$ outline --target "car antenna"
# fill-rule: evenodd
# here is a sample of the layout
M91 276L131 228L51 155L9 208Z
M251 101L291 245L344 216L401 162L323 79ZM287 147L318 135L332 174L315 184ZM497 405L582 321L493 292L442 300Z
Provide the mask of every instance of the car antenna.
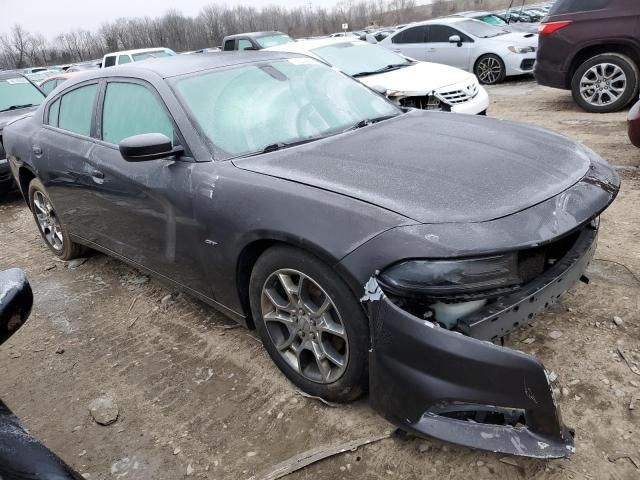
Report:
M508 24L510 24L511 17L509 14L509 12L513 5L514 0L511 0L509 4L509 5L505 11L505 15L507 23Z

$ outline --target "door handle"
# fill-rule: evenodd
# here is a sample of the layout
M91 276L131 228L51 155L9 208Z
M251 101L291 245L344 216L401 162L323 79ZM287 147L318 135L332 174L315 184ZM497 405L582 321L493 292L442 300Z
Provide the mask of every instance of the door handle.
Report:
M40 146L34 145L32 146L32 150L36 158L40 158L42 156L43 152Z

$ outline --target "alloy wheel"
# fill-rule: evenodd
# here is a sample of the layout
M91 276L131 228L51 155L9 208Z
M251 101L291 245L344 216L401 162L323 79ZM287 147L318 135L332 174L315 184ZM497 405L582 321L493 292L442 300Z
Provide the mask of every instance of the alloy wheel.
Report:
M500 77L502 73L502 66L496 58L492 57L488 57L481 60L478 64L477 71L477 75L479 79L482 83L489 84L493 84L497 82Z
M589 105L600 106L608 105L615 102L625 93L627 86L627 77L623 70L617 65L610 63L603 63L592 66L585 72L580 81L580 95Z
M349 345L346 330L339 312L330 296L308 275L292 269L281 269L271 274L262 287L261 302L262 316L270 339L284 360L299 374L311 381L324 384L335 382L344 374L348 363Z
M36 191L33 196L33 203L36 211L35 212L39 227L41 230L46 240L55 251L62 251L64 244L61 225L49 200L42 192Z

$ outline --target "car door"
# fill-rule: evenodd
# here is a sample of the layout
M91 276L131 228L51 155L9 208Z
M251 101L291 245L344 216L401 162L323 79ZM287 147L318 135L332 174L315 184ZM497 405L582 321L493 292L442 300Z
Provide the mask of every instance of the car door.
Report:
M39 173L58 214L71 233L90 240L95 239L94 227L96 219L91 207L92 187L94 183L92 176L94 172L87 163L87 159L95 145L95 140L92 136L95 126L95 111L99 82L93 81L76 85L50 101L46 107L46 115L42 128L32 146L38 164L44 166Z
M427 48L426 60L431 62L444 64L463 69L468 71L470 62L471 52L473 48L473 40L461 31L447 25L429 25L428 27L426 44ZM453 36L457 36L462 40L454 44L448 40Z
M180 158L169 157L155 160L136 162L126 161L119 152L118 143L126 138L145 133L161 133L172 139L174 145L185 145L170 114L156 90L148 83L132 79L111 79L105 84L97 119L98 143L89 160L93 169L100 173L95 178L94 211L100 212L100 224L98 230L101 246L127 259L207 295L209 291L203 264L198 254L202 248L202 228L194 219L191 200L191 180L195 163L188 153Z
M427 46L426 42L427 36L427 26L421 25L422 26L409 27L399 32L391 38L391 48L394 52L422 61L427 61Z

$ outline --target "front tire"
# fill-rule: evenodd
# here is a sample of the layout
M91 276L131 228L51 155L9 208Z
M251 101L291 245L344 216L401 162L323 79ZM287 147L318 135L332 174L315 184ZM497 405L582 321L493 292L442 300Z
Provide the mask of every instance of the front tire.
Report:
M478 59L474 68L474 72L481 84L493 85L504 82L506 76L506 68L504 62L498 55L492 54L485 54Z
M583 110L593 113L609 113L621 110L636 98L638 89L638 68L631 59L623 55L615 53L607 53L592 57L579 66L572 77L571 89L574 100Z
M335 402L347 402L360 397L368 385L368 321L360 304L343 280L329 267L317 258L298 249L287 246L277 246L268 250L257 260L251 275L249 290L251 308L256 328L268 353L279 368L296 386L308 393Z
M67 230L62 224L55 211L43 184L36 178L31 181L29 185L28 194L29 203L35 221L42 238L53 253L62 260L67 261L77 257L82 253L82 247L71 240Z

